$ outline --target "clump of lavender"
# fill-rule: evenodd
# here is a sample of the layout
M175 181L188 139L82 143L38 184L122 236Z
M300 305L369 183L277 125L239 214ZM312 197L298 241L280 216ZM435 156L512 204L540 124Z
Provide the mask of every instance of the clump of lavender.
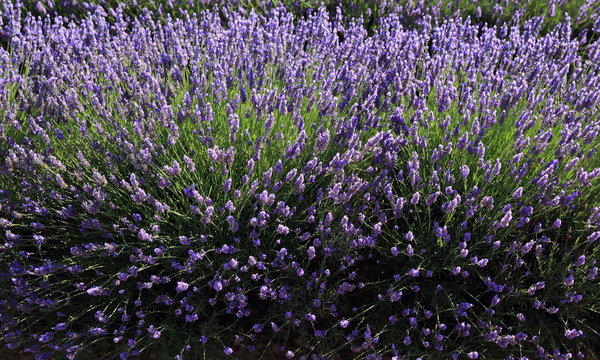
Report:
M132 19L117 7L109 16L95 11L81 21L24 16L18 3L3 1L0 27L9 47L0 49L0 331L5 346L34 354L38 358L86 359L97 349L114 348L113 358L127 359L159 350L166 358L218 357L265 351L256 345L277 343L283 357L315 360L341 351L348 358L407 358L447 356L465 359L570 358L598 352L598 268L600 228L599 143L600 41L592 41L583 53L567 22L542 37L539 18L520 26L491 28L452 18L438 24L424 16L418 29L406 29L397 15L381 18L381 26L370 36L360 20L347 24L340 13L331 19L323 7L300 21L281 7L262 15L227 12L226 26L215 11L160 20L147 11Z
M233 10L248 12L254 11L266 15L273 7L282 4L297 17L306 17L323 4L333 16L339 7L350 19L364 17L365 27L370 31L378 27L380 18L393 14L398 16L403 25L414 26L425 16L430 16L435 20L456 16L467 17L490 26L516 22L522 25L525 20L538 16L543 16L541 32L546 33L550 31L559 23L569 19L575 34L581 34L584 39L590 27L599 20L600 6L595 0L560 1L556 0L506 0L501 2L489 0L457 0L425 1L398 0L394 1L356 0L307 0L303 1L287 0L257 2L249 0L139 0L128 2L116 0L66 1L62 0L24 0L22 5L26 13L31 11L34 15L49 16L61 15L66 17L83 18L89 13L99 13L113 17L115 8L120 7L125 14L135 16L152 9L161 17L172 16L180 16L183 10L193 12L200 12L205 10L227 12Z

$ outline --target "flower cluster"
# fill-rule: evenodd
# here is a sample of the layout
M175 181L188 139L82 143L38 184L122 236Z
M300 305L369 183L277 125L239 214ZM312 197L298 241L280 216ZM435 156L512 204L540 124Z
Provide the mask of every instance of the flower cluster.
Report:
M127 14L136 15L145 9L155 9L160 16L168 14L178 16L181 10L199 12L206 10L239 9L243 11L254 11L265 13L276 4L282 4L297 16L304 16L323 4L331 11L335 12L338 6L351 17L368 19L368 29L375 28L381 17L394 13L400 17L403 24L413 24L415 19L428 15L439 21L447 16L468 16L491 25L514 21L521 22L533 16L544 16L542 31L548 31L565 18L572 17L572 25L576 33L583 32L599 20L600 4L594 0L561 1L555 0L506 0L502 1L480 0L457 0L421 1L400 0L390 1L356 0L306 0L302 1L286 0L257 2L250 0L139 0L128 2L122 2L118 0L93 0L84 2L71 0L24 0L23 5L26 10L38 15L57 15L83 17L89 12L109 13L111 9L121 6Z
M282 358L321 359L337 348L347 352L346 358L395 359L448 356L457 359L574 358L598 351L600 288L597 276L600 253L600 41L573 37L568 21L541 36L541 19L534 18L521 25L490 27L451 17L439 23L424 15L416 28L407 28L395 13L383 18L372 36L361 20L346 21L340 12L332 18L323 7L303 20L280 7L263 14L230 11L158 17L146 10L131 18L120 7L87 15L83 20L25 15L19 2L2 1L0 30L7 46L0 48L0 328L3 345L35 354L36 359L88 359L99 346L107 345L118 359L129 359L159 348L171 358L185 359L200 348L216 357L263 351L258 346L277 338Z

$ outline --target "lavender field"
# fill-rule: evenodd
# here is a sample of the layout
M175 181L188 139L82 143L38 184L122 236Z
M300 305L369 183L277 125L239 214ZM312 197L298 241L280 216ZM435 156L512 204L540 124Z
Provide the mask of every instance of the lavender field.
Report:
M507 1L492 8L487 1L385 3L355 2L347 6L306 2L166 1L128 3L0 0L0 360L16 358L23 360L230 359L370 360L487 359L598 359L600 355L600 49L600 4L596 1L549 1L548 12L538 13L535 1Z

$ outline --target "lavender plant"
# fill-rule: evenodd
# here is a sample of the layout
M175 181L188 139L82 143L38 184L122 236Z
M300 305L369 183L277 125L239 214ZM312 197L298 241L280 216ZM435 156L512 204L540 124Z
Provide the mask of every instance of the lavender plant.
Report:
M120 6L107 15L96 11L80 20L24 15L20 3L3 0L0 28L10 41L0 52L0 160L0 332L4 346L33 354L36 359L128 359L151 354L161 359L238 358L253 352L258 358L275 342L286 359L350 358L555 359L583 358L598 353L600 288L597 278L600 229L599 143L600 41L593 37L583 55L567 21L541 36L542 19L534 18L519 26L484 27L456 17L437 24L431 16L422 16L416 28L406 28L396 13L383 18L373 35L369 35L361 19L345 21L340 11L332 18L323 7L304 20L279 6L265 14L226 12L226 23L217 12L187 13L162 20L148 10L130 18Z
M415 20L426 14L440 20L450 16L469 16L478 22L500 26L505 22L511 24L515 21L522 25L523 21L535 16L545 16L540 32L545 33L550 31L559 23L571 18L572 27L576 35L592 26L600 13L600 6L596 0L573 0L569 1L559 0L510 0L500 1L480 0L405 1L352 0L348 1L334 0L275 0L269 1L247 0L137 0L133 1L97 0L83 2L68 0L24 0L23 5L26 10L38 15L57 14L65 16L85 17L88 12L98 12L110 14L111 10L119 6L124 6L124 11L129 15L138 15L144 8L162 14L179 15L181 10L196 12L207 10L225 11L230 10L255 11L267 14L269 9L282 4L297 17L305 16L323 4L331 15L335 15L336 7L341 7L344 13L352 18L364 17L366 29L370 31L378 26L380 17L394 13L398 15L404 25L415 25Z

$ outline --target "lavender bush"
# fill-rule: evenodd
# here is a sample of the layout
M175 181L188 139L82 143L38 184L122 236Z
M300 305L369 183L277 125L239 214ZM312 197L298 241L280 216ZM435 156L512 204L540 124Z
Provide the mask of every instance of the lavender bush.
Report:
M384 0L271 0L264 1L254 0L135 0L129 1L107 0L76 1L72 0L23 0L24 9L38 15L57 14L68 16L83 17L89 12L108 13L118 6L123 6L126 13L130 15L137 15L144 9L155 11L160 15L167 14L178 16L181 9L196 12L207 10L233 10L240 9L246 11L253 9L260 13L267 13L269 9L282 4L297 17L305 16L323 4L331 14L335 14L336 8L341 7L345 15L351 18L363 17L365 22L364 26L370 31L378 26L380 17L393 13L399 16L404 25L415 26L415 20L426 14L440 20L450 16L470 16L478 22L483 22L489 25L500 25L504 22L521 24L526 19L536 16L545 16L540 32L546 33L553 29L559 22L565 21L567 16L571 18L571 24L575 34L585 31L597 20L600 13L600 4L595 0L506 0L502 1L482 0L442 0L438 1Z
M278 344L282 359L356 358L553 359L583 358L599 353L600 284L597 279L600 229L599 144L600 42L595 34L584 53L568 22L541 36L542 18L529 19L524 26L483 27L456 17L437 24L430 15L421 16L415 29L405 28L399 15L384 16L374 34L369 36L361 19L345 21L340 11L332 18L323 7L304 20L278 6L264 15L225 11L226 25L216 12L188 13L160 20L148 9L130 19L122 7L112 10L113 22L99 11L77 21L58 16L41 18L23 14L21 4L3 0L0 28L9 41L0 51L0 332L4 346L34 354L35 359L129 359L152 354L158 359L235 358L267 351L258 343Z

